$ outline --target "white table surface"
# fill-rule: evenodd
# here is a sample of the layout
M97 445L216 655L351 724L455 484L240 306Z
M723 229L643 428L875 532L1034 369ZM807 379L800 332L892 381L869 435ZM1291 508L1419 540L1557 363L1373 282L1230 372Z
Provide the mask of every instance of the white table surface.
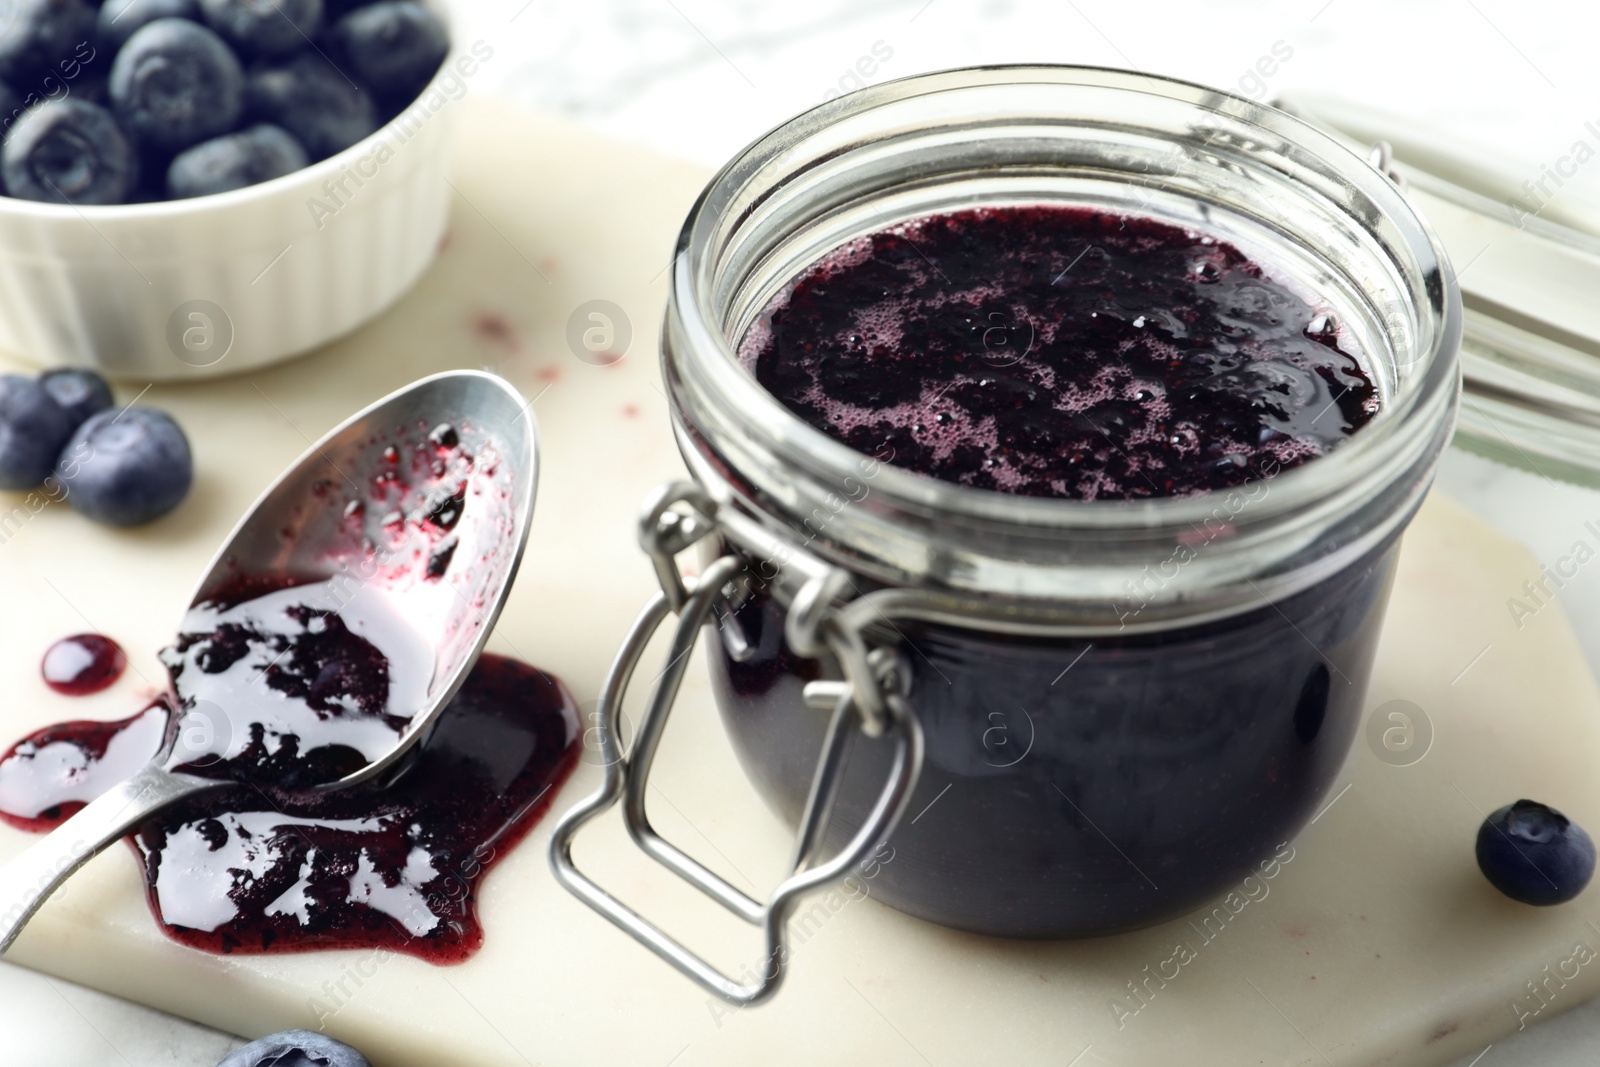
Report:
M1600 82L1594 55L1600 12L1589 3L1486 0L983 0L455 0L464 35L495 49L468 91L501 96L669 153L713 166L783 119L854 85L960 65L1039 61L1125 66L1200 81L1265 99L1296 90L1332 93L1411 114L1464 144L1483 146L1501 162L1535 180L1581 140L1600 148ZM77 986L0 963L0 1062L12 1067L212 1067L238 1040ZM1571 516L1600 514L1600 495L1575 490L1562 501L1537 492L1513 514L1503 502L1518 497L1521 477L1471 457L1451 454L1440 483L1525 540L1540 556ZM1456 1065L1565 1067L1591 1063L1600 1042L1600 1000L1556 1017ZM1594 663L1600 663L1600 612L1569 607ZM1558 196L1600 198L1599 161L1567 181ZM1252 72L1275 48L1290 58Z

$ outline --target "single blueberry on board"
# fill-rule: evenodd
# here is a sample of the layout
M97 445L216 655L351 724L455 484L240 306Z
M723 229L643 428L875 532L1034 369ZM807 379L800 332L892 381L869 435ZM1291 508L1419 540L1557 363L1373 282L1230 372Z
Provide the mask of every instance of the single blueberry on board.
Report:
M0 0L0 77L25 94L36 91L43 95L48 89L42 82L48 76L61 74L61 65L83 56L78 55L80 47L92 43L95 36L96 11L82 0Z
M1481 825L1476 840L1476 857L1484 876L1506 896L1525 904L1544 906L1559 904L1575 898L1588 884L1596 867L1596 848L1588 833L1557 811L1541 803L1523 799L1494 811Z
M58 457L74 430L71 418L38 382L22 375L2 375L0 379L0 489L18 491L32 489L42 484L54 469Z
M103 377L91 370L76 368L59 368L44 372L39 379L39 384L68 415L74 430L90 417L114 405L114 398L110 387Z
M313 161L324 159L350 147L377 130L376 108L370 94L318 53L305 52L280 65L257 68L250 73L247 94L250 111L257 119L284 128L300 142Z
M322 28L324 13L323 0L199 0L204 20L239 50L249 55L265 57L284 57L309 45Z
M103 107L72 97L48 102L25 113L12 127L0 152L0 174L7 193L14 198L79 205L102 205L122 203L136 179L136 155L112 114Z
M369 1061L354 1048L315 1032L300 1030L291 1030L268 1036L237 1049L216 1067L370 1067Z
M117 55L111 70L110 93L116 116L134 139L153 148L177 151L232 130L241 116L244 96L244 72L235 54L217 34L194 22L174 17L152 21L135 32Z
M108 525L124 527L145 524L171 511L185 498L193 481L193 460L187 438L171 416L151 408L132 407L119 411L101 411L79 427L61 453L56 472L67 490L69 503L88 518Z
M132 35L147 24L161 18L181 18L199 22L202 18L197 0L106 0L99 12L97 26L97 44L110 56L114 56Z
M209 195L246 187L300 170L310 164L305 149L288 133L279 127L263 124L238 133L225 135L189 148L175 158L167 172L167 194L172 200Z
M333 28L332 37L336 47L356 77L380 94L407 94L414 97L437 72L449 49L449 37L443 22L423 5L413 0L386 0L359 9L340 20Z

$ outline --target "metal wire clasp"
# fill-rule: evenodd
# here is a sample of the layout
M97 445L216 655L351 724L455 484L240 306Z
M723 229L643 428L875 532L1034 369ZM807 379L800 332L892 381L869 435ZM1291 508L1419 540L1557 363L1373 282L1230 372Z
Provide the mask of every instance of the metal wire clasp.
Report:
M780 542L743 516L719 515L716 503L696 485L678 482L658 489L647 501L641 517L640 542L652 560L662 588L635 621L605 681L597 707L605 778L599 790L566 813L554 831L549 853L555 876L569 891L706 990L737 1006L756 1004L775 994L787 969L787 920L802 896L847 876L889 835L911 797L922 762L923 736L906 698L905 666L891 649L870 649L859 630L830 624L833 600L848 583L848 575ZM746 566L740 556L723 555L706 567L698 579L684 579L675 557L699 541L719 531L751 549L775 548L769 559L797 573L804 583L791 605L785 631L791 649L801 655L835 654L847 676L843 682L813 682L806 688L806 702L833 710L798 832L790 873L764 904L752 898L656 833L645 809L648 777L693 648L719 597L740 581ZM731 979L610 894L576 867L571 852L577 830L620 801L629 835L644 852L744 920L765 930L766 962L757 981L745 985ZM850 728L887 738L896 746L889 778L862 826L839 853L824 860L819 854L837 794ZM630 752L620 752L619 714L629 683L647 645L671 613L678 617L665 668L656 683Z
M1408 188L1407 180L1397 167L1392 146L1387 140L1379 140L1371 144L1368 155L1368 162L1390 180L1400 192L1405 193Z

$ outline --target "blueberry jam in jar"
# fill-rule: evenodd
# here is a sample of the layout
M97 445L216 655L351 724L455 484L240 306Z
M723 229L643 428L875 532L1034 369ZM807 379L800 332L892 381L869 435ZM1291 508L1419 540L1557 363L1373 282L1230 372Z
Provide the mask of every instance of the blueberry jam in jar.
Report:
M837 695L881 685L888 721L861 713L819 855L849 849L887 783L912 781L890 763L920 740L914 784L874 866L874 897L944 926L1006 937L1081 937L1147 926L1202 905L1292 839L1330 795L1359 722L1402 532L1427 492L1459 398L1460 298L1437 241L1390 180L1341 144L1275 109L1182 82L1091 68L1016 67L943 72L870 87L804 115L751 146L714 179L685 225L672 275L663 354L677 437L695 482L688 501L701 549L736 566L707 627L714 692L739 758L759 792L784 818L800 823Z

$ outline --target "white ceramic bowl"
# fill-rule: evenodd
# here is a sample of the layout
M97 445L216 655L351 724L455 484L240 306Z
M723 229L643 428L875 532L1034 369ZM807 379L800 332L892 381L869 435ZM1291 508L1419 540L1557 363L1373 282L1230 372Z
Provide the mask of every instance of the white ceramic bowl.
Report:
M452 190L448 178L453 111L482 58L453 38L451 55L420 98L396 119L348 150L291 175L229 193L180 201L118 206L65 206L0 197L0 350L40 366L88 366L116 379L143 382L210 377L247 371L306 352L355 329L385 310L414 285L438 252L446 228Z

